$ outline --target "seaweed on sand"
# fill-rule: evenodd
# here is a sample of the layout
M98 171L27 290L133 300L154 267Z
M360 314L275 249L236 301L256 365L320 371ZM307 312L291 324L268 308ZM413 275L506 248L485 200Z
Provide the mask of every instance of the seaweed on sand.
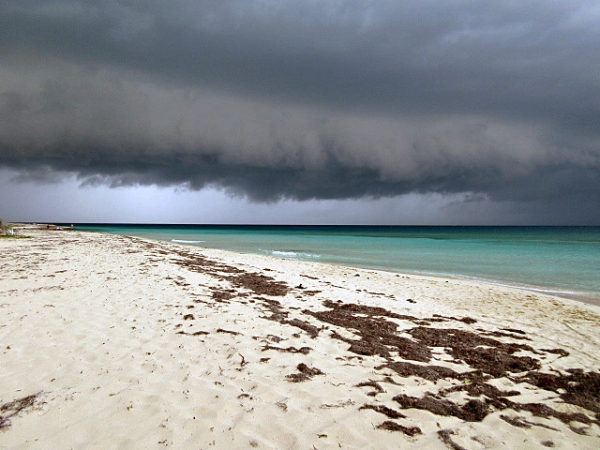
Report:
M303 363L299 363L297 367L298 373L294 373L286 376L287 380L291 382L299 382L306 381L310 379L316 375L325 375L320 369L316 368L312 368Z
M302 310L304 316L334 326L329 336L348 344L348 351L362 357L382 358L382 362L375 370L389 369L402 378L412 377L435 384L443 378L449 386L416 398L401 393L392 398L401 408L426 410L438 416L453 416L467 422L479 422L492 413L506 410L525 411L537 417L554 418L566 424L576 433L585 433L586 429L573 427L572 422L600 425L600 374L596 371L584 372L581 368L548 374L542 370L541 358L548 355L569 356L565 349L536 349L522 341L530 341L525 332L516 328L506 327L495 330L473 329L476 319L437 315L425 319L393 312L381 307L353 304L327 300L322 311ZM264 296L285 296L290 290L287 284L266 275L249 272L182 251L179 263L191 270L207 273L229 283L234 289L214 293L214 300L229 300L252 292L270 314L263 318L302 329L313 338L323 329L300 318L289 319L290 310L278 301ZM520 403L513 398L521 393L517 390L502 391L489 382L500 378L510 381L516 386L526 384L541 390L555 392L561 401L582 408L582 412L565 413L554 409L550 400L545 403ZM301 363L296 373L287 376L288 381L300 383L322 373ZM406 427L388 419L379 428L416 434L417 427ZM451 430L441 430L438 434L440 439L453 449L463 448L451 440ZM366 406L360 409L370 409L388 415L395 411L386 405ZM518 427L527 426L530 422L501 415L505 422ZM464 392L462 400L449 399L449 393ZM460 328L440 327L449 322L460 322ZM380 386L374 379L363 386ZM452 359L438 357L440 350ZM297 352L294 347L277 351ZM430 363L433 358L437 364Z
M10 401L0 405L0 431L8 428L12 425L11 419L23 412L33 409L39 396L42 393L38 393Z
M576 433L585 433L585 429L572 427L571 422L600 425L600 374L596 372L585 372L580 369L570 369L563 373L550 374L539 371L541 364L536 355L557 354L561 357L568 353L561 349L535 349L529 345L518 342L507 342L492 338L488 333L449 328L438 328L422 325L429 319L420 319L391 312L381 308L327 301L323 303L327 310L317 312L303 311L322 321L345 329L357 337L347 338L334 330L330 336L350 344L348 351L362 355L383 357L386 361L375 369L390 369L402 377L416 377L435 383L440 379L455 380L460 382L435 394L429 392L420 397L413 397L403 394L392 397L402 408L426 410L438 416L453 416L468 422L479 422L492 412L505 410L526 411L537 417L557 419L566 424ZM503 391L490 384L489 380L505 378L516 384L527 383L541 389L557 393L563 402L578 406L593 413L592 417L581 412L565 413L541 403L522 403L508 399L521 393L516 390ZM445 353L455 359L451 363L467 366L468 370L460 372L449 367L427 363L433 358L432 348L443 348ZM416 327L398 331L398 324L389 319L398 319L415 323ZM446 398L449 393L462 391L470 397L461 402ZM459 319L452 317L436 316L434 322ZM526 334L520 330L505 329L521 338ZM521 421L506 421L512 425L521 426ZM410 335L412 339L397 335L401 332ZM440 436L447 443L449 436ZM466 326L475 322L465 320ZM411 363L397 358L418 362ZM512 336L502 333L506 339ZM533 356L523 355L525 351Z

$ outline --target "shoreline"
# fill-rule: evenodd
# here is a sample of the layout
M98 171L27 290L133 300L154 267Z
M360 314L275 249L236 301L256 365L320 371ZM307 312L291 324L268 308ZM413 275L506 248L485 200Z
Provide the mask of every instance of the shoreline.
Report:
M457 448L595 448L600 444L599 393L600 376L599 307L549 295L459 279L395 273L202 248L149 239L78 231L31 230L31 239L0 240L0 286L0 448L196 448Z
M577 301L596 306L600 306L600 292L568 289L569 288L540 284L529 284L524 282L482 277L478 276L459 274L446 273L443 271L431 272L415 270L407 270L356 264L340 263L311 258L304 258L300 257L296 258L272 253L262 253L258 251L254 251L249 254L269 256L279 259L295 261L318 262L325 264L330 264L342 267L348 267L417 276L421 276L439 278L451 278L507 287L535 292L539 293ZM211 250L211 247L204 247L201 241L190 241L156 237L150 237L127 234L118 234L123 235L179 244L188 245L198 248L207 250ZM234 253L248 253L230 249L222 249L225 251L230 251ZM286 253L283 251L276 251L279 253ZM106 232L104 231L92 231L95 232Z
M567 302L575 302L579 305L592 307L594 311L600 312L600 294L592 292L576 291L561 291L551 287L513 283L509 281L495 280L452 274L404 271L355 265L357 266L332 263L309 259L291 258L265 254L246 252L240 252L232 250L211 248L189 243L139 237L132 235L126 236L156 242L168 242L176 245L189 246L205 252L217 251L237 255L253 255L278 260L304 263L338 267L342 269L355 270L361 270L369 272L377 272L436 281L454 280L477 285L486 285L548 296Z
M392 273L398 273L406 275L421 276L425 278L440 279L454 279L463 281L512 289L555 297L561 300L574 301L579 304L588 305L594 307L600 307L600 294L595 292L575 291L566 291L551 287L534 285L521 284L514 282L499 280L493 280L462 275L443 274L420 272L403 272L389 271ZM370 269L374 271L380 269Z
M368 270L387 273L436 279L452 279L520 290L551 296L566 300L570 300L600 308L600 293L583 291L573 291L561 290L553 286L531 285L503 280L496 280L456 274L423 272L419 271L408 271L356 265L348 265L331 262L324 262L313 259L292 258L278 255L247 252L241 252L233 250L204 247L197 241L169 240L156 239L134 236L136 235L123 235L153 241L166 242L180 245L189 246L205 251L218 250L235 254L245 254L270 257L278 260L297 261L335 266L344 268Z

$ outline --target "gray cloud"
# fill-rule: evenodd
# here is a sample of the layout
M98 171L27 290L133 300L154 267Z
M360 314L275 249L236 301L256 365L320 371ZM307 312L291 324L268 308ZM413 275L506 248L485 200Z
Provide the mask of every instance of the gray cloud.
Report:
M186 1L172 2L102 1L25 1L1 2L0 89L0 164L37 179L51 179L50 171L76 174L84 184L184 186L196 190L210 185L259 201L381 197L415 193L461 194L504 202L532 204L551 220L569 215L574 221L596 223L600 220L600 78L596 52L600 45L600 10L595 1L561 2L525 1L516 3L430 2L322 2Z

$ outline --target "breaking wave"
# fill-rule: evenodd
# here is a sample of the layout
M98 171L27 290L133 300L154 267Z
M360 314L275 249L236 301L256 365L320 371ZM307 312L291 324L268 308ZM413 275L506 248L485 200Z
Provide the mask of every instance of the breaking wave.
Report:
M207 241L199 240L187 240L171 239L171 242L177 243L190 244L196 244L205 242Z
M290 251L286 251L273 250L269 251L264 251L273 256L281 258L292 259L317 259L321 257L321 255L317 254L302 252Z

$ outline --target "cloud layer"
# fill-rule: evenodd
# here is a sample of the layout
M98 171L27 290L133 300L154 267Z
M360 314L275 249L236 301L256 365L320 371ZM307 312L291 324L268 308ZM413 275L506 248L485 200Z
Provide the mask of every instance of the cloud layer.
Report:
M462 194L500 201L530 203L556 211L557 218L570 213L576 221L600 222L600 70L596 51L600 46L600 6L594 1L556 2L528 1L493 4L469 2L261 1L154 1L0 1L1 57L0 78L0 165L22 172L21 178L43 180L74 172L84 184L183 186L193 189L215 187L259 201L384 197L415 193Z

